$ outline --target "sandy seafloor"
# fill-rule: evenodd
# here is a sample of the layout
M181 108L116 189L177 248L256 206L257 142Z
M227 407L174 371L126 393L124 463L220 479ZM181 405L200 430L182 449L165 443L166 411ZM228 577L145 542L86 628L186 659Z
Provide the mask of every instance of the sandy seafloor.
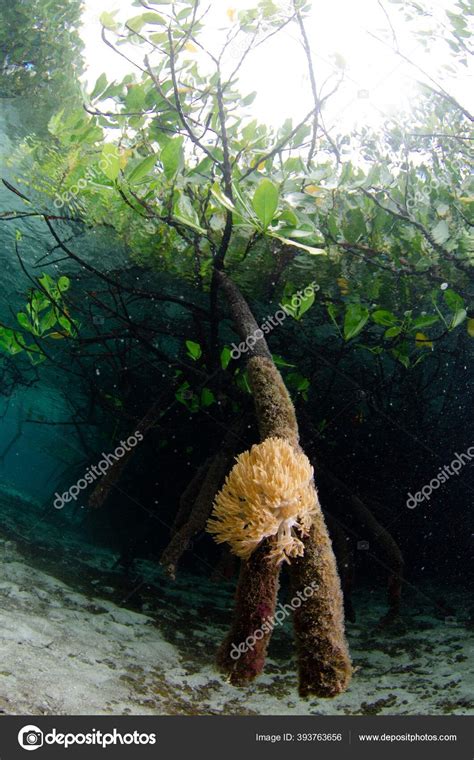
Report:
M474 714L473 639L467 592L453 588L407 587L403 613L396 625L381 630L377 624L386 611L384 591L359 590L354 596L358 622L348 625L348 637L356 672L348 692L333 700L302 700L298 698L290 622L275 631L265 673L251 686L240 690L226 683L214 667L214 654L227 628L232 604L232 585L215 582L182 571L173 585L152 560L137 561L134 578L125 579L116 567L118 555L105 548L85 544L56 513L50 519L37 521L39 507L11 493L0 495L0 712L4 714L59 715L221 714L302 715L395 715ZM431 601L436 598L448 599L453 612L446 616Z

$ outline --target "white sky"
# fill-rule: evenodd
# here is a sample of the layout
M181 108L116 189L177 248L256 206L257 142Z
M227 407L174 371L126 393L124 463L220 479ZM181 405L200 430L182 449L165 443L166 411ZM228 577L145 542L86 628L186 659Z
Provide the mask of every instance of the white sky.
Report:
M357 124L375 125L387 116L408 107L416 80L422 76L402 61L386 46L375 40L369 33L389 39L389 25L378 0L315 0L313 10L307 25L315 66L318 87L334 72L334 54L342 55L346 63L345 83L336 97L332 99L325 120L327 128L341 131ZM244 94L257 89L258 95L252 107L254 116L261 121L277 125L290 116L297 120L310 110L311 103L303 53L299 43L296 25L275 37L255 52L241 73L241 89ZM140 14L140 9L127 0L86 0L83 33L87 71L86 79L91 85L104 70L110 80L122 78L131 67L103 44L100 38L99 16L104 11L118 10L121 20ZM397 19L396 6L385 0L384 5L395 28L400 49L430 73L435 74L444 60L449 63L444 44L426 52L411 35L406 24ZM239 9L252 6L251 0L208 0L212 7L208 20L207 40L219 42L220 29L229 27L228 8ZM443 80L448 91L469 108L468 93L473 90L466 76L453 75L446 70ZM452 8L454 0L430 0L429 9L435 13ZM134 53L139 63L143 53L137 48ZM336 81L333 77L328 83L328 89Z

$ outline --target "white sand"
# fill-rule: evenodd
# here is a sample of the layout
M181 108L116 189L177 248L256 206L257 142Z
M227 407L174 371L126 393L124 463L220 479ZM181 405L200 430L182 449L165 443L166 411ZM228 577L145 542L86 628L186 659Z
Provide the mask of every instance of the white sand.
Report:
M404 619L408 629L403 633L376 632L373 627L384 612L384 598L359 595L355 600L360 620L349 628L351 652L358 669L348 692L336 699L302 701L297 697L295 667L291 659L291 632L288 626L277 630L265 673L253 686L241 690L228 685L214 669L213 655L225 629L225 619L233 600L225 588L182 573L174 587L165 580L153 562L141 561L139 570L154 584L153 593L143 588L148 614L138 614L111 601L110 576L102 579L101 572L117 558L103 550L80 555L79 544L57 563L58 573L71 562L75 564L78 580L84 581L86 562L97 565L97 578L91 581L94 595L81 593L52 575L33 566L33 561L24 557L15 541L4 539L0 541L0 650L2 654L0 677L0 710L8 714L300 714L474 714L469 698L474 692L474 680L466 668L473 651L462 619L438 620L422 611ZM460 610L464 599L457 598Z

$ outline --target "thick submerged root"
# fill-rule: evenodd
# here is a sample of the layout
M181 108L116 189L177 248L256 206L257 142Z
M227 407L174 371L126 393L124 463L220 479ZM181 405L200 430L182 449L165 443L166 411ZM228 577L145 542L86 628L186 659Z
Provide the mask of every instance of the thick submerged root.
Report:
M229 682L236 686L243 686L254 680L263 670L268 646L272 631L272 620L275 613L279 583L279 568L268 561L269 546L265 540L247 561L242 562L235 598L235 603L232 626L217 654L217 664L220 670L227 674Z
M323 515L320 511L315 520L310 535L304 540L305 548L304 556L293 561L290 566L290 573L292 588L294 595L308 588L315 588L315 592L294 611L294 627L296 640L299 676L299 692L302 697L315 696L329 698L334 697L346 690L351 680L352 668L344 632L344 613L342 592L334 555Z

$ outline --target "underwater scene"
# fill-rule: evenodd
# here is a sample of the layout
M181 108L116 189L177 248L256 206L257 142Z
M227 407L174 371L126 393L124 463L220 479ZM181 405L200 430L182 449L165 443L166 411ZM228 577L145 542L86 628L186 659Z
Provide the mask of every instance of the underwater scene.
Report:
M146 0L0 0L0 713L7 716L465 716L474 714L473 467L472 357L474 342L472 127L472 5L465 0L360 2Z

